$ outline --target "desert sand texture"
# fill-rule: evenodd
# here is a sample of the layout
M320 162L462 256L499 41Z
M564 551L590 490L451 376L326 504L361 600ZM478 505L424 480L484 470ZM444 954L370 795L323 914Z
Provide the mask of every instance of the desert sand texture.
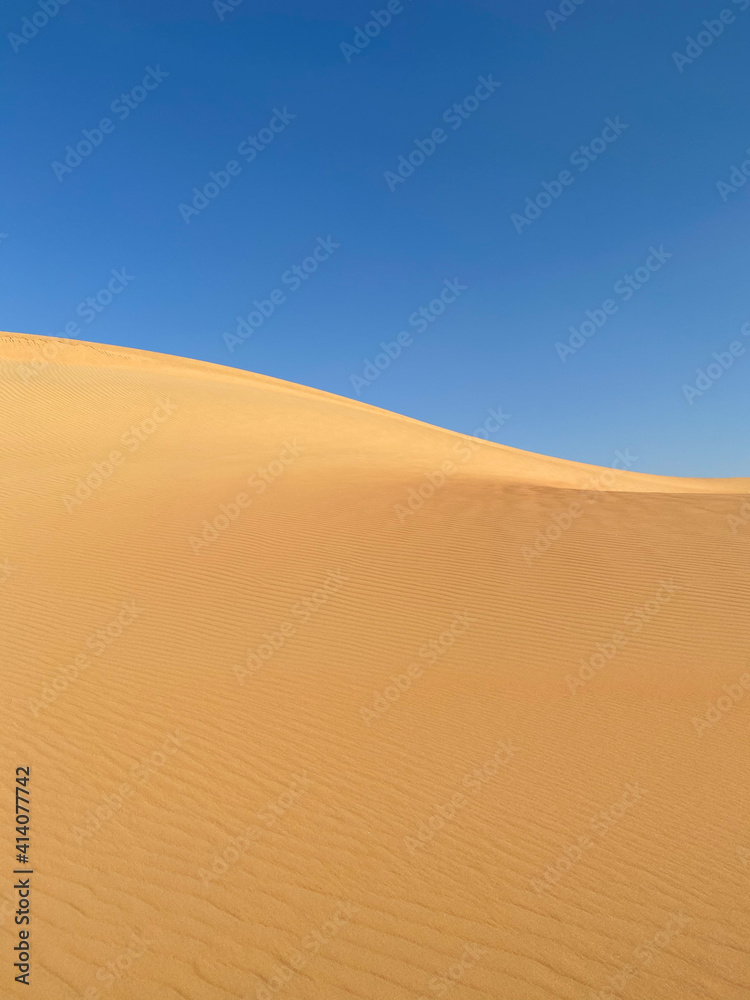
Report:
M0 336L1 472L0 602L4 704L0 996L44 1000L430 1000L746 1000L750 995L749 639L750 480L685 480L586 466L467 437L314 389L216 365L115 347L5 333ZM17 766L30 766L30 986L14 982L18 937L13 784Z

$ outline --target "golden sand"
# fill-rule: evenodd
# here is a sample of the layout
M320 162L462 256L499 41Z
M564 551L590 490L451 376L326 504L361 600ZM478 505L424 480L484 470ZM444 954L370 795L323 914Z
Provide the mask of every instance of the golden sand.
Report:
M45 1000L605 1000L746 1000L750 995L749 638L750 480L677 480L595 468L479 441L317 390L219 366L122 348L9 334L0 337L3 532L0 537L6 805L1 817L2 851L0 996ZM12 787L17 766L30 766L31 986L14 983L15 916Z

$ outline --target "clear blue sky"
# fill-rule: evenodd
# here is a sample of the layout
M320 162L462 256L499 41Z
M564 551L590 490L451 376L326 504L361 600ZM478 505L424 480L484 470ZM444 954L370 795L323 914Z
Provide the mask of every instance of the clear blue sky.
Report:
M511 417L492 439L528 450L604 465L629 448L636 471L713 476L750 475L750 364L748 250L750 184L717 189L750 155L749 81L750 0L687 4L680 0L583 1L408 0L372 3L241 0L236 7L207 0L69 0L55 12L56 0L10 0L3 7L2 325L5 330L65 336L66 324L78 323L78 338L194 357L304 383L470 434L497 407ZM401 353L368 386L351 382L403 330ZM273 312L230 352L225 340L256 300ZM713 352L734 363L689 402L683 389L714 363ZM590 310L603 324L572 354L560 350ZM192 202L213 171L225 185L215 197ZM442 314L429 323L418 314L443 292ZM648 282L617 283L651 262ZM84 303L110 283L120 292L101 295L97 310ZM744 353L723 355L738 340ZM125 268L126 286L111 276Z

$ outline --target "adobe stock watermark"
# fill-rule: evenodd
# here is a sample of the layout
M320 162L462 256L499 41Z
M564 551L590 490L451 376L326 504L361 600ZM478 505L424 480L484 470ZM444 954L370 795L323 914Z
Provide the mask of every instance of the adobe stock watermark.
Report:
M736 515L730 514L726 515L726 519L734 535L739 529L750 522L750 499L744 498L741 504Z
M372 384L401 354L403 349L412 346L413 338L410 332L401 330L393 342L380 342L379 347L383 350L374 356L374 360L365 359L361 375L351 374L349 380L356 393L360 395L363 388ZM453 304L467 288L457 278L452 281L444 279L443 287L438 296L411 314L408 319L408 324L419 333L422 333L444 313L447 305Z
M525 228L531 225L563 194L564 190L575 183L576 177L569 169L561 170L555 180L542 182L540 191L533 197L526 197L523 213L511 213L510 219L517 233L522 234ZM569 156L569 162L578 168L578 173L584 173L619 137L630 125L621 122L619 115L614 118L605 118L605 125L600 134L589 140L588 144L577 147Z
M573 501L565 508L552 515L551 521L544 530L536 531L533 546L521 545L521 553L527 566L531 565L549 550L554 543L582 517L586 509L580 501ZM637 460L628 447L623 451L617 450L611 467L612 471L604 469L593 475L587 475L582 484L585 488L581 490L581 499L590 505L597 503L602 497L615 489L617 478L615 473L630 470Z
M301 938L299 948L287 956L284 961L274 967L274 971L264 985L257 987L253 996L245 995L241 1000L273 1000L273 996L285 988L298 972L306 968L312 958L334 939L359 911L359 907L349 902L339 901L335 910L329 919L307 933Z
M545 14L548 23L553 31L557 30L558 25L566 22L586 0L562 0L556 11L548 9Z
M530 886L539 895L549 891L557 885L562 879L582 858L585 852L595 847L596 841L586 832L578 836L574 844L568 843L554 861L546 866L540 877L530 879ZM608 807L600 810L589 819L588 829L602 839L647 793L638 783L629 783L624 786L624 791L620 799Z
M220 22L224 21L226 14L231 13L239 7L243 0L213 0L212 7L217 14Z
M101 146L106 136L114 132L116 125L110 118L104 117L98 122L98 126L91 129L83 129L81 133L83 138L77 141L74 148L72 144L66 145L64 161L58 160L52 161L51 168L60 183L97 148ZM145 100L149 93L156 89L170 74L158 64L155 68L150 66L146 67L146 72L140 83L132 87L130 91L122 94L111 103L110 109L122 122Z
M219 504L219 512L211 521L203 519L201 537L190 536L188 542L194 554L199 555L214 542L231 526L254 501L245 491L239 491L231 501ZM276 457L267 466L259 467L245 481L257 496L262 495L273 483L277 481L296 460L304 449L296 439L286 441Z
M339 47L347 63L351 63L353 57L363 52L374 38L378 37L384 28L389 26L394 16L403 12L404 6L401 0L389 0L385 8L378 11L370 10L371 19L365 23L363 28L359 26L355 28L352 42L341 42ZM413 0L408 0L409 4Z
M88 324L92 323L136 278L124 268L110 270L112 278L95 293L81 300L76 307L75 313ZM37 338L35 345L41 340L41 357L19 366L19 370L27 372L27 382L32 374L36 375L47 369L52 361L56 359L62 347L57 341L77 338L82 335L82 330L77 320L70 320L64 324L60 333L50 338Z
M266 299L253 300L253 309L245 316L237 315L235 333L224 332L222 338L229 352L234 353L235 348L241 345L274 314L276 308L287 301L287 294L278 286L271 291ZM340 246L330 235L325 238L319 236L310 254L299 263L284 271L280 278L280 283L287 286L292 294L296 292L318 269L321 264L329 259Z
M120 783L116 791L102 794L97 804L86 811L86 819L80 821L81 825L73 825L71 831L78 847L97 834L118 813L137 790L136 785L144 785L168 762L168 755L175 755L177 751L190 738L177 729L169 733L159 746L140 758L140 762L132 765L129 773L134 785L127 781Z
M695 384L683 384L682 391L689 405L693 405L694 399L702 397L723 375L725 371L732 367L736 359L745 354L747 348L738 340L734 340L728 346L727 351L713 352L712 356L714 360L703 369L696 370L697 377ZM745 337L750 337L750 322L745 322L739 332Z
M473 943L468 943L463 946L460 956L445 969L441 975L431 977L428 987L433 995L442 998L456 985L462 981L484 956L488 954L488 949ZM417 1000L432 1000L426 994L422 994Z
M34 338L33 345L37 356L29 361L18 363L15 368L16 373L24 384L26 386L47 370L60 353L61 347L58 338ZM66 327L70 337L80 335L80 329L75 322L69 322Z
M462 466L473 458L481 447L478 441L469 437L460 439L453 447L452 452L459 461L447 457L442 463L440 467L424 474L420 483L409 488L403 504L397 503L393 504L398 522L402 524L424 507L425 502L432 498ZM482 425L473 432L475 438L490 439L490 434L498 432L511 417L499 408L487 410L489 415Z
M384 178L389 189L393 193L399 184L402 184L434 154L439 146L447 141L449 134L441 126L432 130L428 139L415 139L413 148L406 154L399 155L395 171L385 171ZM493 80L491 73L486 76L478 76L478 84L472 93L468 95L460 102L456 102L443 112L442 121L454 131L458 130L468 118L476 112L482 103L489 99L502 84Z
M124 267L117 270L111 269L112 278L92 296L88 296L76 306L76 314L89 324L95 320L97 316L103 312L105 308L113 302L135 278ZM66 332L69 324L65 325Z
M465 612L456 615L444 630L438 636L427 641L418 649L418 659L409 664L405 673L389 677L391 684L385 687L383 692L373 692L372 704L360 708L360 715L367 726L380 717L411 688L413 681L423 676L424 666L419 660L424 660L429 666L433 665L449 651L460 637L466 633L471 625L477 623L475 619Z
M737 193L746 183L750 174L750 147L745 150L745 154L748 158L743 161L739 165L735 164L731 165L728 181L720 180L716 182L717 191L723 202L727 202L731 194Z
M28 45L31 40L58 14L61 7L67 4L70 0L38 0L37 6L40 8L30 16L22 18L19 32L10 32L7 36L14 53L18 53L22 47Z
M639 634L673 598L682 588L671 578L667 581L662 581L653 598L631 609L623 618L624 629L618 629L612 633L609 641L597 643L595 652L584 658L579 659L579 668L576 675L568 673L565 678L570 694L573 696L607 666L629 642L632 637Z
M455 790L446 802L434 805L432 813L420 822L416 830L412 831L412 835L404 836L403 841L406 850L413 856L432 842L437 832L442 831L450 821L456 818L457 814L469 804L470 800L462 791ZM519 749L505 740L499 740L495 751L483 764L464 775L461 781L461 787L466 789L476 796L514 757Z
M116 982L127 977L136 961L144 955L153 946L154 940L146 936L146 932L140 930L132 933L126 946L114 957L98 968L95 974L95 979L103 985L101 989L93 985L86 988L82 995L82 1000L102 1000L103 995L102 990L109 991Z
M319 585L290 607L288 617L274 628L263 633L261 637L263 641L254 647L249 647L246 651L244 664L239 663L234 665L233 670L234 675L240 685L245 684L245 679L254 677L264 664L271 660L287 641L296 635L301 625L307 624L340 590L350 578L340 570L330 571Z
M577 501L573 501L565 508L552 515L551 521L544 530L537 531L534 541L533 546L522 545L520 550L526 565L530 566L547 552L555 542L561 538L583 515L585 510L582 504ZM587 497L587 502L593 504L598 498L591 492Z
M614 298L606 298L599 307L585 312L586 318L577 329L573 324L569 328L570 336L566 342L555 341L554 348L563 364L569 356L575 354L601 329L605 326L609 319L619 311L619 304ZM649 254L644 263L635 269L633 273L625 275L614 284L613 291L624 302L630 301L637 291L650 281L652 275L660 271L668 259L673 256L673 252L666 251L662 243L657 250L653 245L649 249Z
M192 218L197 216L231 184L232 180L243 172L243 167L238 160L230 159L223 169L209 172L208 179L201 187L195 186L192 190L193 197L190 203L180 202L176 207L185 223L189 224ZM260 153L273 143L277 135L284 131L290 122L296 118L296 114L290 114L285 105L283 109L274 108L269 122L256 133L249 135L238 144L237 152L248 164L253 162Z
M588 1000L618 1000L629 981L640 973L642 967L649 966L656 956L665 949L674 937L683 931L692 920L681 912L678 914L672 913L664 929L658 931L650 937L644 937L639 945L633 949L633 959L619 968L617 972L607 977L607 986L589 994Z
M37 718L43 709L55 703L60 695L68 689L93 662L88 652L80 652L68 664L61 667L52 677L48 686L43 687L40 691L38 699L31 698L28 703L29 711ZM100 656L121 637L124 632L139 618L143 611L134 601L122 602L122 609L100 628L93 631L86 639L85 646L96 657Z
M208 887L220 880L240 859L249 848L251 844L260 840L263 835L263 828L268 829L274 827L279 819L284 817L291 808L296 805L303 795L313 784L306 771L294 773L285 790L270 800L260 809L256 811L255 816L258 822L248 826L236 837L231 837L221 853L212 859L210 871L202 868L197 869L203 886Z
M722 686L723 693L713 702L707 703L707 708L702 717L693 717L692 722L694 729L699 737L709 730L744 699L746 693L750 688L750 673L745 672L737 678L736 682Z
M726 7L720 11L716 19L702 20L703 30L698 31L695 37L690 36L686 38L686 47L685 52L676 51L672 53L673 62L680 73L684 72L686 66L690 65L703 54L706 49L713 45L714 41L722 35L726 26L736 22L736 16L732 8ZM750 0L731 0L740 12L744 12L750 5Z
M67 512L72 513L74 508L85 502L111 478L117 469L124 464L127 455L114 448L110 453L99 461L95 461L87 474L77 477L74 492L62 495L62 502ZM157 404L149 415L136 424L132 424L120 437L120 441L131 454L136 452L179 407L168 398L164 400L157 399Z

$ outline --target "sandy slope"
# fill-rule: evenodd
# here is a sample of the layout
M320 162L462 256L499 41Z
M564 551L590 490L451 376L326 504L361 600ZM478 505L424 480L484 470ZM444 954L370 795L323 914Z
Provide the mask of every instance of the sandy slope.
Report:
M3 851L1 996L46 1000L269 1000L420 1000L603 1000L746 1000L750 993L749 691L748 624L750 517L739 519L750 480L690 481L604 471L477 441L318 391L222 367L136 351L14 335L0 337L2 663L7 725L2 728L4 771L9 788L17 765L31 764L32 986L14 984L9 953L15 943L10 791L0 824Z

